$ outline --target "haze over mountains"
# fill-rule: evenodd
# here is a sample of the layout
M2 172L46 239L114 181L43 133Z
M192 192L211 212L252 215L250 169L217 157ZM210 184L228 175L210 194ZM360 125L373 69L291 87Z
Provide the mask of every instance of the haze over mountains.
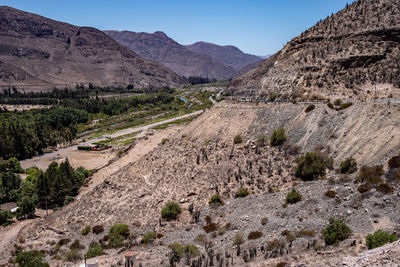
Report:
M266 98L272 93L278 94L280 98L295 98L348 97L365 98L399 96L400 78L400 19L398 15L400 11L400 2L388 0L360 0L355 2L336 14L324 20L292 40L276 55L266 60L256 69L238 78L231 83L230 90L234 95Z
M185 82L181 77L163 65L147 59L143 59L128 49L120 45L101 31L88 27L80 27L56 21L8 7L2 6L0 10L0 86L4 87L15 86L19 88L36 89L43 89L57 87L74 86L81 83L86 84L92 83L99 86L120 86L124 87L130 84L141 88L145 87L180 86Z
M104 32L121 44L127 47L142 57L156 61L163 64L179 74L186 77L195 76L220 80L228 79L237 75L241 69L254 62L258 62L262 59L253 55L246 54L234 46L221 46L209 43L202 42L198 42L191 45L181 45L162 32L149 33L125 31L106 31Z

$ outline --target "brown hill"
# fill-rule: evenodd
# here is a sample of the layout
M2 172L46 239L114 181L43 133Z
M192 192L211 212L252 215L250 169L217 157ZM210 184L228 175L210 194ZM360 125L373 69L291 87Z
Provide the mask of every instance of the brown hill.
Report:
M138 33L129 31L105 31L106 34L113 38L122 45L130 49L142 57L156 61L163 64L177 73L186 77L195 76L223 80L231 78L236 74L234 69L225 65L219 60L207 55L194 53L190 51L182 45L170 38L164 32L156 32L152 34L142 32Z
M325 96L330 97L352 97L363 98L400 96L400 56L399 52L400 32L400 2L388 0L360 0L355 2L336 14L320 22L291 41L275 56L268 59L256 69L232 81L230 91L237 95L248 95L264 97L273 92L279 94L281 98L305 98Z
M125 86L132 83L135 87L145 87L177 86L183 84L183 79L175 73L158 63L143 59L128 49L120 45L101 31L93 28L76 26L56 21L8 7L2 6L0 10L0 87L15 86L19 88L38 89L71 86L81 83L85 84L92 83L99 86Z
M262 59L256 56L244 53L241 50L234 46L221 46L210 43L204 42L198 42L193 44L185 46L186 48L195 53L199 54L203 54L211 56L221 61L226 65L231 67L237 71L241 70L241 69L250 64L261 60Z

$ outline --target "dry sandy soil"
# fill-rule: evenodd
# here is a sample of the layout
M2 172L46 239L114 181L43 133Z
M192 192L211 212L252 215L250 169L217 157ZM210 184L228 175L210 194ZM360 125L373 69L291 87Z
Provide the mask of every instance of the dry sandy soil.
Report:
M210 215L220 227L230 222L234 227L224 235L214 238L211 233L205 237L214 244L215 253L229 251L232 256L235 252L231 244L232 237L238 231L242 231L247 235L249 231L262 230L264 237L254 242L247 242L243 249L255 247L260 251L260 246L273 238L283 238L280 234L286 225L289 229L311 229L317 233L315 238L300 238L293 245L293 253L273 258L269 252L267 259L259 252L258 257L248 266L268 266L280 260L287 260L293 263L304 263L308 266L319 266L318 262L335 267L342 256L353 255L365 250L364 240L365 234L379 227L392 231L400 217L397 192L385 197L374 191L365 199L361 199L354 183L347 181L332 184L329 180L298 184L298 188L304 196L304 201L285 210L281 206L292 183L300 183L293 176L296 155L291 152L292 146L299 145L303 153L318 148L334 157L336 167L346 157L353 156L360 165L375 163L386 165L387 159L400 152L400 121L400 105L364 103L356 104L342 111L331 110L324 104L317 104L314 110L308 113L304 112L306 104L237 104L224 101L207 111L179 132L169 129L169 141L163 145L158 144L162 137L154 134L155 141L142 147L157 146L153 149L143 150L138 145L134 148L143 152L139 155L129 153L102 171L94 175L88 187L83 189L77 200L41 221L37 221L20 231L19 236L26 240L22 247L41 249L48 251L53 250L48 241L57 241L63 238L78 239L87 247L89 243L103 238L112 224L126 223L137 236L135 250L144 266L168 266L167 245L173 242L193 243L199 234L204 234L205 216ZM357 246L350 247L351 240L333 248L324 246L319 233L325 226L330 215L346 219L353 229ZM288 145L281 148L258 145L258 138L262 133L268 141L272 131L284 125L288 136ZM183 211L178 221L170 223L160 222L160 210L168 200L180 201ZM148 230L155 230L165 236L150 246L139 245L140 237ZM107 250L107 255L98 258L102 267L117 263L124 256L116 250ZM84 237L80 235L81 228L88 225L104 225L105 232L99 235L91 234ZM224 198L225 205L217 210L207 206L208 199L217 192ZM246 186L254 194L244 199L234 199L235 193L240 186ZM331 188L339 193L340 202L326 197L323 192ZM187 208L191 203L201 215L197 224ZM307 249L315 239L322 248L322 252ZM243 143L234 145L232 141L236 134L242 134ZM234 258L234 266L245 266L242 256ZM331 170L326 176L338 181L342 178ZM258 223L262 217L268 217L270 222L263 226ZM197 243L203 253L207 252L205 244ZM54 264L61 263L47 256L47 260Z

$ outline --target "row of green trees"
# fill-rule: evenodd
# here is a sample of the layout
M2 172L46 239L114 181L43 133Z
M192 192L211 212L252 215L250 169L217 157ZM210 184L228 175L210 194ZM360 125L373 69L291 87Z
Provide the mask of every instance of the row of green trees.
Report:
M29 175L23 182L18 174L23 172L18 161L14 157L0 164L0 203L11 202L16 202L19 208L17 212L17 217L22 218L33 218L36 206L46 209L58 207L68 204L78 192L79 189L90 174L90 172L82 167L76 169L72 168L68 160L59 164L53 161L44 172L35 167L31 168L25 172Z

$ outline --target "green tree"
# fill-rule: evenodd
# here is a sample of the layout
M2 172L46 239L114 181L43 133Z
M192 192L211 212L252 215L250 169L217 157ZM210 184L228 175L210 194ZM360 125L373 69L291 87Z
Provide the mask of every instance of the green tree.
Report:
M382 230L378 230L372 234L367 235L366 239L366 243L369 249L380 247L388 243L391 243L399 239L398 238L398 237L394 235L388 233Z
M35 210L37 203L37 197L33 196L31 197L27 196L23 196L17 203L18 207L17 213L17 217L20 218L34 218L35 214Z
M333 218L329 218L329 223L323 232L324 239L326 244L329 245L342 241L346 239L352 234L352 230L341 220L337 220Z

